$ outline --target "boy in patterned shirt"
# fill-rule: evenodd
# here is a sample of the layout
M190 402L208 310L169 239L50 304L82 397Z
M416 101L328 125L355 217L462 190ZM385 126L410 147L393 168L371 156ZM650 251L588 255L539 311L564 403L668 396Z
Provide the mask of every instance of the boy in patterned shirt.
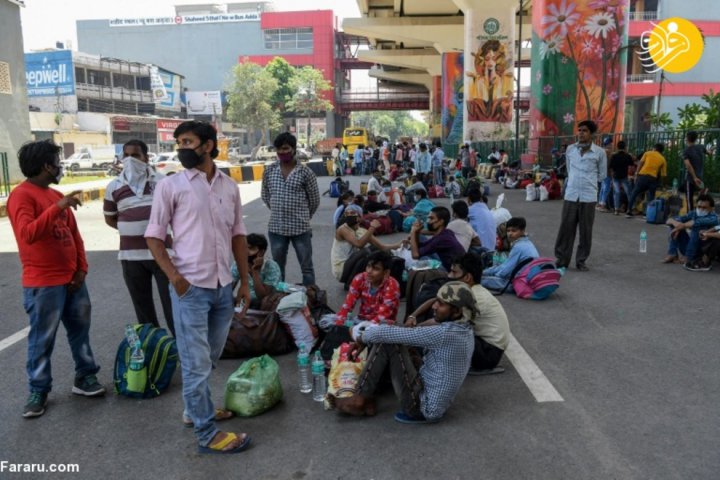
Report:
M376 324L395 324L400 300L400 292L398 280L390 276L390 270L392 258L388 252L380 251L370 254L365 272L356 275L350 286L348 294L336 318L336 325L343 325L359 299L360 305L358 317L362 320L366 320Z

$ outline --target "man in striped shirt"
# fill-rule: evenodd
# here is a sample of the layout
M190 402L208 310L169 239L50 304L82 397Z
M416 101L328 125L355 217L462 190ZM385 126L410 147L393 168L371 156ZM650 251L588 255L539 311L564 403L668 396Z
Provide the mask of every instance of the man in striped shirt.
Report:
M109 226L118 230L120 235L120 248L118 257L121 262L123 274L139 324L149 323L159 327L152 294L152 279L155 278L166 322L171 332L175 335L168 280L165 274L158 266L147 246L144 234L149 221L155 186L165 176L156 172L148 164L148 146L140 140L131 140L123 146L123 169L119 176L107 186L104 201L105 221ZM165 245L171 255L172 240L168 234L165 240Z
M351 329L353 338L358 345L368 344L380 347L371 349L357 384L358 394L335 404L339 411L352 414L374 413L371 399L385 369L389 364L393 386L401 404L401 410L395 416L395 420L401 423L425 423L439 421L446 412L460 388L468 372L474 347L474 337L470 322L476 313L475 301L472 291L463 282L449 282L438 290L433 308L435 318L417 327L411 328L362 322ZM419 366L407 347L416 347L422 350L422 359Z

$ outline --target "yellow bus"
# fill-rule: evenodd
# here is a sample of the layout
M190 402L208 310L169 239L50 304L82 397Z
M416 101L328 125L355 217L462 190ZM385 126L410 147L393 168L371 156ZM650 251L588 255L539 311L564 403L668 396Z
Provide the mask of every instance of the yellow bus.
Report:
M343 143L347 148L348 154L352 155L359 145L368 146L372 140L371 136L366 128L362 127L347 127L343 133Z

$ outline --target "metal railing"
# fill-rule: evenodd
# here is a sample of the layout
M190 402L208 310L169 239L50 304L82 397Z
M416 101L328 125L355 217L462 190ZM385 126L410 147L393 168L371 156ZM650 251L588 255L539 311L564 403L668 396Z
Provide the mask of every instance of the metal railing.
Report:
M130 102L142 102L149 103L153 102L152 92L148 90L129 89L122 87L114 87L90 84L86 83L76 83L76 93L79 98L88 98L102 100L116 100Z
M429 92L415 89L415 90L374 90L354 90L341 92L339 99L341 103L350 103L376 101L396 101L419 100L427 100L429 97Z
M8 161L6 152L0 152L0 168L1 172L0 185L0 198L6 198L9 196L11 187L10 184L10 179Z
M658 11L636 11L634 12L630 12L629 17L630 21L645 21L654 20L658 18Z
M651 83L656 81L657 76L653 73L646 73L642 74L628 74L626 78L628 83Z
M681 181L685 173L683 154L687 130L670 130L653 132L624 132L612 134L596 134L595 143L602 144L604 140L614 147L620 139L625 141L629 153L636 156L653 149L656 143L662 143L665 147L663 154L667 161L667 176L664 181L669 185L675 177ZM472 144L478 155L478 161L486 160L493 147L506 150L512 160L520 160L520 154L529 152L531 146L538 162L543 167L554 167L551 153L551 149L574 143L577 138L573 136L553 136L529 139L521 138L517 144L514 139L494 141L476 142ZM706 186L713 192L720 192L720 129L698 129L698 144L703 145L707 152L704 163L703 180ZM456 158L459 149L459 145L442 145L446 157Z

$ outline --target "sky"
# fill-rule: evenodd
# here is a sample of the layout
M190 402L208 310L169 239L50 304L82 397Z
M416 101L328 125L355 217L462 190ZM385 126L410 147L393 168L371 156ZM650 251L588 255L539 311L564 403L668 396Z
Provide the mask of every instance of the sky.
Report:
M55 47L56 40L64 43L69 40L73 48L77 45L75 21L82 19L132 18L174 15L174 4L194 4L207 3L222 4L223 0L208 1L202 0L35 0L25 0L25 7L21 9L21 17L25 51ZM356 1L352 0L302 0L302 10L333 9L340 23L344 17L360 17ZM297 11L299 2L295 0L274 0L275 11ZM230 0L226 3L234 3Z

